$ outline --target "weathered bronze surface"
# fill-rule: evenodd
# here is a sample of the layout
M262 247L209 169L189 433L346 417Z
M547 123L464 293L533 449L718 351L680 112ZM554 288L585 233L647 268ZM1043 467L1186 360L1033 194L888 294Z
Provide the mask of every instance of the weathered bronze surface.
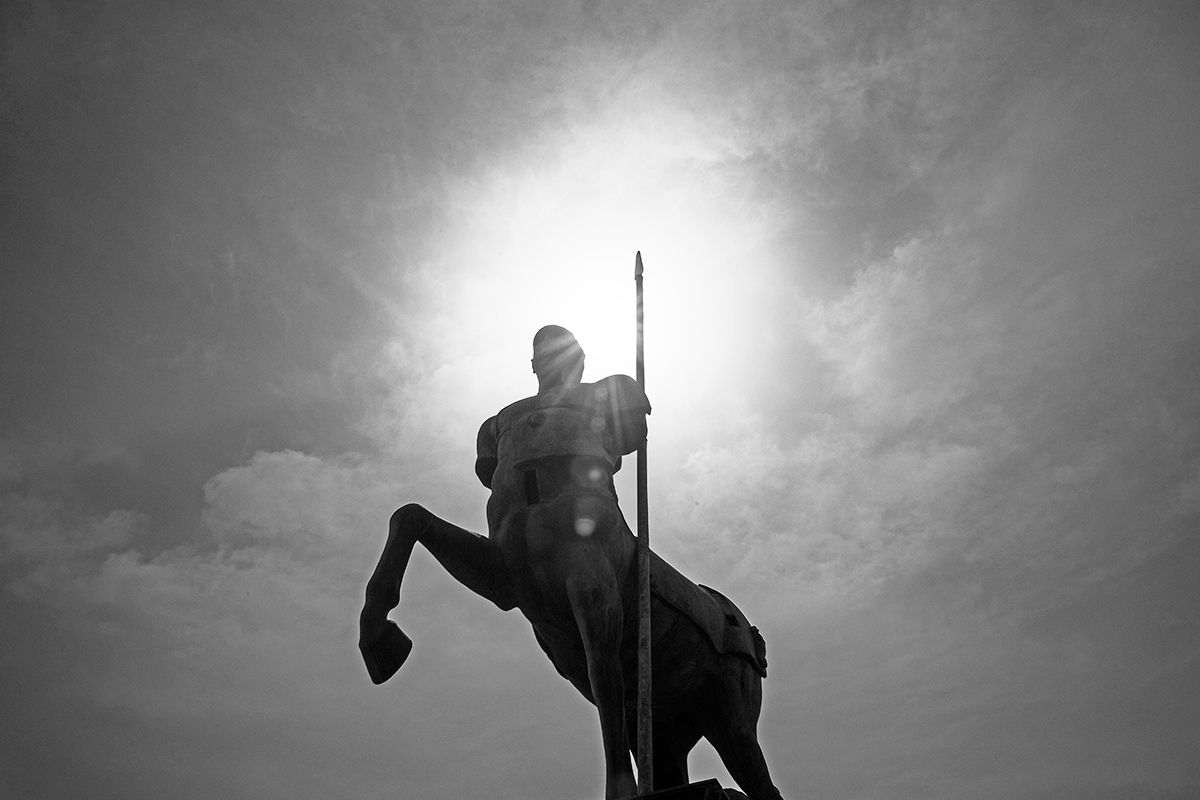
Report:
M390 678L406 659L413 643L386 615L398 604L401 581L414 545L419 541L458 581L503 609L518 608L531 623L536 639L557 670L598 708L605 761L605 798L633 797L637 791L630 755L638 737L635 719L637 617L635 539L619 509L611 476L644 439L650 403L634 379L619 375L583 384L584 353L568 330L549 325L535 335L532 365L539 382L538 393L509 405L482 425L477 442L476 475L490 490L487 538L454 526L416 504L405 505L392 514L386 546L368 583L360 623L360 649L372 680L378 684ZM756 734L766 662L764 641L733 603L714 590L693 583L655 555L651 562L653 674L653 766L657 790L687 785L687 755L702 736L710 741L735 780L752 800L777 800L780 796L769 775Z

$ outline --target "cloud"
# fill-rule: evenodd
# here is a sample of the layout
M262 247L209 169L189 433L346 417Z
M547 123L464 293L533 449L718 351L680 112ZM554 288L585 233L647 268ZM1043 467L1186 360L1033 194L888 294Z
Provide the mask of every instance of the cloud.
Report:
M234 548L259 547L308 562L345 557L356 550L365 528L378 527L390 512L389 503L397 505L370 465L347 458L328 461L295 451L257 452L247 464L229 468L206 482L203 521L221 545Z
M5 510L0 526L0 536L5 548L0 554L4 562L28 562L38 563L60 558L72 559L87 555L94 556L122 550L132 542L136 532L144 528L147 521L144 515L132 510L119 510L83 521L77 525L66 525L58 518L53 503L42 498L9 494L4 499Z
M0 471L0 578L5 590L27 599L37 594L57 571L79 564L97 564L112 554L123 552L150 528L150 518L134 509L119 509L99 514L81 511L65 500L47 493L33 464L13 455L5 458Z
M777 611L784 616L801 598L810 611L827 603L860 600L877 589L880 582L919 568L944 541L962 535L953 518L954 509L986 471L988 454L980 448L947 443L914 441L883 450L855 432L835 429L812 435L787 448L763 434L748 434L722 446L701 448L690 456L666 500L663 547L677 552L706 572L724 574L724 581L751 587L768 575L786 604Z
M496 758L514 743L493 721L533 729L549 708L582 703L540 654L522 618L503 614L453 582L425 553L415 555L399 617L419 644L409 668L387 688L371 688L354 644L361 591L386 532L388 487L376 463L285 452L256 454L249 462L215 475L207 484L204 518L213 546L190 544L148 558L128 548L129 536L110 536L125 524L146 524L124 513L93 521L71 520L50 503L5 504L7 552L4 625L10 635L4 663L39 686L36 704L6 698L6 718L27 721L9 780L19 790L75 791L89 785L99 795L124 791L150 796L174 788L185 796L207 797L216 784L235 794L282 797L358 783L381 797L401 782L429 797L455 797L462 784L429 767L450 751ZM37 749L50 740L83 753L69 768L37 774ZM465 706L445 718L445 682L475 687L458 695L478 696L478 714ZM33 546L9 534L32 525L55 534ZM557 744L565 748L590 729L582 726ZM541 683L563 684L546 702ZM552 735L539 733L524 739L522 748ZM124 777L105 779L114 764ZM62 726L69 708L77 724ZM371 776L354 775L369 763ZM529 676L513 686L511 674Z
M632 249L645 249L652 285L652 514L656 548L691 576L728 592L766 632L772 660L762 735L784 793L841 796L1177 795L1194 788L1195 538L1200 490L1194 141L1200 138L1193 27L1177 7L1137 8L755 3L613 9L597 3L492 7L370 3L208 15L164 7L131 23L121 6L90 13L6 12L4 107L15 110L4 259L28 266L5 292L5 419L0 528L2 717L17 721L0 758L0 794L171 796L484 796L497 786L545 798L600 783L595 711L552 671L522 620L470 595L418 548L396 617L418 644L403 674L383 688L369 686L353 643L359 599L393 508L411 499L479 531L486 492L473 480L471 444L480 421L531 388L528 337L554 309L584 321L590 371L629 371L629 330L605 343L605 332L630 311L625 277L609 292L603 270L625 275Z

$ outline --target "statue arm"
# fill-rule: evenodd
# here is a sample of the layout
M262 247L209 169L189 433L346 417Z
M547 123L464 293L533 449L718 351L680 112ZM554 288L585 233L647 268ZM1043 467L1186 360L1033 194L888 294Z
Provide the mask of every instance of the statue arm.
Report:
M491 490L492 485L492 478L498 462L497 451L496 417L492 417L483 423L477 435L477 458L475 462L475 472L482 485Z

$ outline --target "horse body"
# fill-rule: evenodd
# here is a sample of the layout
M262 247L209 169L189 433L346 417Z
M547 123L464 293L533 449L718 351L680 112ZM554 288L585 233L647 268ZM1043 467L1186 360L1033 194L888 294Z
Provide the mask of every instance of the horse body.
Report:
M572 421L572 396L537 397L506 408L480 430L481 478L493 491L488 503L489 538L456 527L411 503L392 516L387 543L368 585L360 625L360 648L375 683L386 681L401 665L412 643L385 617L398 602L400 583L414 544L419 540L456 579L505 610L517 607L531 623L537 640L558 671L598 708L604 749L606 799L633 796L637 790L629 753L636 748L637 591L636 541L619 510L611 476L620 461L587 440L589 430L598 435L606 427L593 416ZM656 556L652 561L653 745L656 789L687 783L687 754L702 736L710 741L739 785L755 800L778 800L756 737L765 659L760 638L728 600L687 580ZM583 429L569 447L560 447L564 433ZM618 439L618 454L630 445Z

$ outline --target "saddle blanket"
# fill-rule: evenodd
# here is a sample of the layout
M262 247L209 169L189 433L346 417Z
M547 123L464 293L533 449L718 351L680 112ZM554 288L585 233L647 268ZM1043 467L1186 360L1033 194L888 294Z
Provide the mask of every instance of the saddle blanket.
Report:
M759 632L730 600L716 590L693 582L651 550L651 592L691 621L704 633L718 653L737 655L748 659L760 676L766 677L765 643Z

